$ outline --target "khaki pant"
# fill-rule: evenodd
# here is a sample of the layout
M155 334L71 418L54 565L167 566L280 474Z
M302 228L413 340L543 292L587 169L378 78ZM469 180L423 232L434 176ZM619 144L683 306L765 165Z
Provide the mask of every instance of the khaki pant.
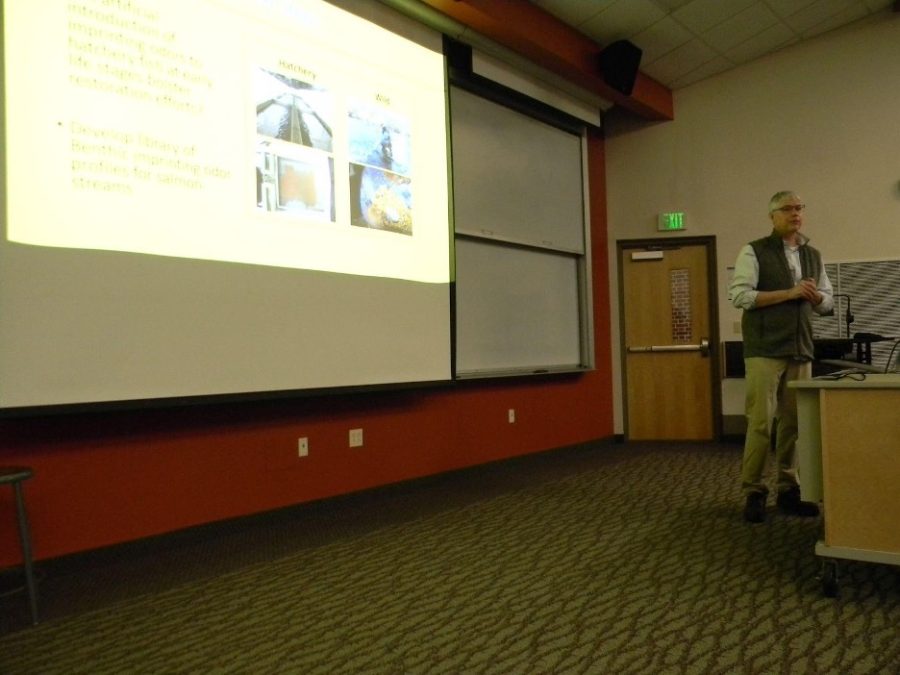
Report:
M744 448L741 479L744 494L755 492L768 493L765 477L772 436L773 419L776 425L775 444L776 489L780 492L799 485L796 464L796 442L798 433L796 391L786 386L788 382L811 377L811 363L792 359L778 358L751 357L745 359L746 385L746 405L747 429Z

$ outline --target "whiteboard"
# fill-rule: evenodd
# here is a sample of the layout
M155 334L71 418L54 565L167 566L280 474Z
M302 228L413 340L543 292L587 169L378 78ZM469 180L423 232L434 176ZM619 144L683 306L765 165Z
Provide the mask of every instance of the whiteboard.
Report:
M457 378L579 371L593 367L590 267L586 206L585 129L579 135L548 123L545 109L539 118L452 85L450 105L455 241L454 374ZM502 101L515 107L522 102Z
M508 246L477 239L459 238L456 243L457 251L456 317L457 375L462 377L505 372L543 372L578 369L582 364L579 260L577 256Z
M507 107L487 100L457 87L450 87L455 225L456 234L466 234L579 253L585 252L584 186L581 136L563 130Z

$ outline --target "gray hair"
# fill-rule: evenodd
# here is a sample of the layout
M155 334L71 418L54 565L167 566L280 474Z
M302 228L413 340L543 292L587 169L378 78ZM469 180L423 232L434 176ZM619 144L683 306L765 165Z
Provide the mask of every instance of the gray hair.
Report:
M788 190L786 191L780 191L774 194L771 198L769 204L769 211L770 213L775 210L779 206L780 202L786 198L791 197L797 197L798 195L793 191Z

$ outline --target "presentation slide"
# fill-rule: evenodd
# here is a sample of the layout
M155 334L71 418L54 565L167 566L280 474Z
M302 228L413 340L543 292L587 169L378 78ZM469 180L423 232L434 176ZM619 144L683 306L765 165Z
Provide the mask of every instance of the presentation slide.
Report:
M9 240L34 245L100 249L370 275L439 283L448 281L447 158L444 145L445 105L442 56L319 0L65 0L53 1L5 0L8 204Z
M448 378L450 247L446 79L438 35L426 46L321 0L3 0L5 235L0 254L0 407L361 385Z

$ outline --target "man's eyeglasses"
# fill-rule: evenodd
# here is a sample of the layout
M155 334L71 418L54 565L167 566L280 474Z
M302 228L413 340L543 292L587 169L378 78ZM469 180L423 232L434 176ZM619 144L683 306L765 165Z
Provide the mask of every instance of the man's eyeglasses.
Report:
M799 213L805 209L805 205L802 204L798 205L787 205L773 209L773 211L779 211L786 214L795 211Z

